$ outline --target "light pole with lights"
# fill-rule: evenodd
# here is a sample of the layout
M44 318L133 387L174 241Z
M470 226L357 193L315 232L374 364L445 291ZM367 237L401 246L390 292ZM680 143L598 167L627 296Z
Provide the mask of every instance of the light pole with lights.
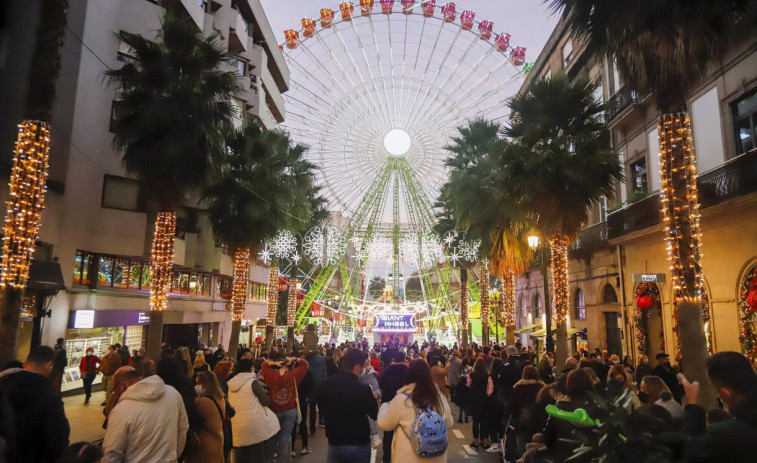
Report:
M546 352L554 352L554 345L552 337L552 316L549 295L547 268L547 245L545 241L540 247L540 238L539 234L535 232L532 232L527 235L527 239L529 247L534 253L540 248L541 256L541 272L543 277L544 295L544 306L546 323L545 332L546 337L545 344Z

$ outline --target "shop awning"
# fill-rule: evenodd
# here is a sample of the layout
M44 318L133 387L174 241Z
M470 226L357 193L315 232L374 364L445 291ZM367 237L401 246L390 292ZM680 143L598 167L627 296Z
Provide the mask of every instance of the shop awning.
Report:
M515 334L521 334L526 332L530 332L537 329L542 326L541 322L536 324L528 325L514 331Z
M27 282L27 288L33 290L41 292L48 292L52 293L65 289L65 286L59 262L52 262L32 260L29 271L29 276Z
M529 333L530 336L539 337L545 337L546 335L546 331L545 329L542 329ZM567 330L567 336L570 337L583 330L572 328ZM554 328L552 331L553 338L557 337L556 336L556 331Z

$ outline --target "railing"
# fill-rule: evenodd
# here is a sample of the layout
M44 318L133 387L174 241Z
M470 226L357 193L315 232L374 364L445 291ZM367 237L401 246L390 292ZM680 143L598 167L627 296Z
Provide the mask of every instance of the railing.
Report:
M606 119L608 123L627 108L632 105L639 104L641 100L635 91L631 91L624 87L623 87L613 95L607 103Z
M640 200L612 213L608 214L607 219L607 235L608 239L616 238L625 234L652 226L662 221L660 201L658 194L654 194L646 198Z
M698 186L701 208L708 207L736 197L757 191L757 148L739 156L729 161L720 167L698 176Z
M575 259L588 256L594 251L604 246L608 246L607 237L607 222L601 222L586 228L582 230L578 237L574 240L569 249L569 253L570 257Z

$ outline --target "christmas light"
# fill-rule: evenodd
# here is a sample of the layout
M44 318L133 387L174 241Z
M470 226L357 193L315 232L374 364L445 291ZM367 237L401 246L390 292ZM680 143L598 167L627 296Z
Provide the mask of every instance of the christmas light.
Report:
M248 247L247 249L237 249L234 254L233 259L234 273L232 297L232 319L235 321L241 321L244 316L250 269L250 264L251 252Z
M488 330L490 315L490 297L489 293L490 283L488 264L488 260L482 263L482 269L480 279L480 312L482 327L482 335L485 337L484 344L488 345L488 339L485 339L488 334ZM484 332L484 327L486 327L486 332Z
M757 367L757 309L752 305L750 305L750 294L753 299L755 291L757 293L757 267L749 271L740 288L738 307L740 334L739 338L741 345L742 353L752 360L753 364Z
M287 315L287 325L291 327L295 325L295 317L297 309L296 302L296 297L298 290L297 288L298 284L298 278L291 278L289 284L288 296Z
M271 327L275 326L276 318L276 314L278 307L278 286L279 282L278 267L272 264L269 274L268 289L267 287L268 295L266 325Z
M41 215L44 205L48 167L50 135L48 123L37 121L26 121L18 126L18 132L9 184L9 196L6 202L6 210L0 278L0 286L21 289L25 288L39 227L41 223Z
M555 310L555 319L558 326L565 323L569 310L569 303L568 292L569 288L568 279L568 247L570 243L568 236L559 234L554 236L550 239L551 269L550 267L553 283L553 298Z
M460 328L466 330L467 330L469 325L468 316L468 299L467 276L467 269L461 267L460 276L460 283L461 287L460 300Z
M502 278L503 296L502 296L504 312L504 321L505 329L510 329L515 327L516 323L516 308L515 285L516 277L514 272L510 270L506 270Z
M172 276L172 270L174 255L174 247L176 220L176 214L173 212L159 212L155 224L155 230L152 244L150 266L151 264L151 282L150 305L152 311L162 311L167 309L167 293Z

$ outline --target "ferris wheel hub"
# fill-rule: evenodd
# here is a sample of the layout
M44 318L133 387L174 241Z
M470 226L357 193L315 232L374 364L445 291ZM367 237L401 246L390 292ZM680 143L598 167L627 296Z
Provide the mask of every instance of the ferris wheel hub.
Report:
M383 139L383 144L384 148L390 157L397 158L404 157L409 151L412 145L412 139L409 133L402 129L396 128L386 133Z

